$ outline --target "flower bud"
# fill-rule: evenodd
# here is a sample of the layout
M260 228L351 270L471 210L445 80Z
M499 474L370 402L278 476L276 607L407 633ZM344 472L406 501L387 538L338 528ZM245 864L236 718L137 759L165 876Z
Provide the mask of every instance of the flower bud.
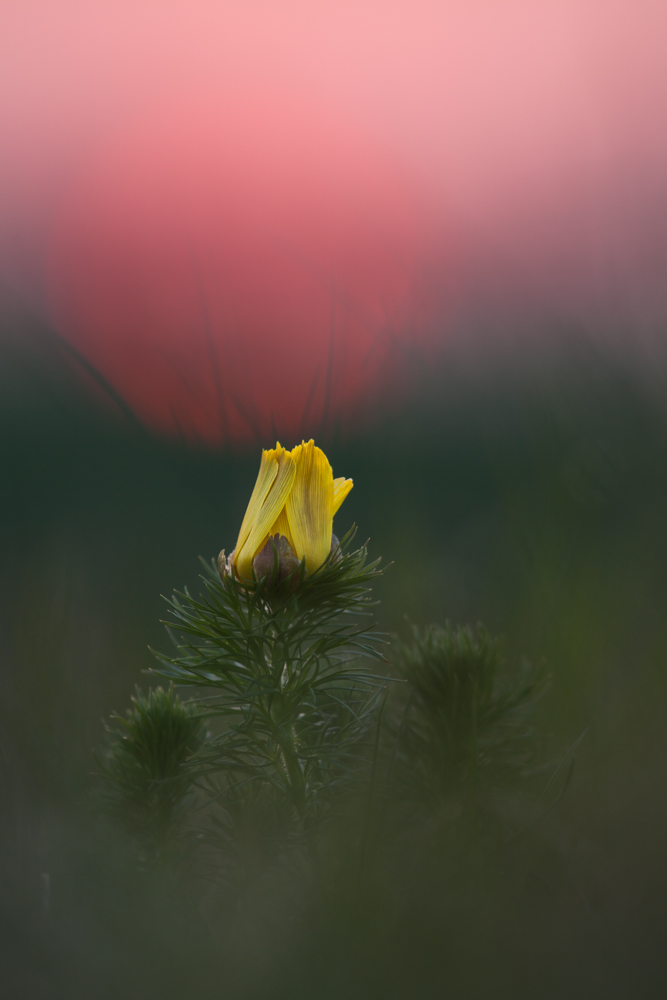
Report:
M250 582L254 573L258 579L276 570L278 582L293 572L297 564L303 562L306 577L316 571L325 561L332 551L339 552L339 544L332 532L333 517L352 487L352 480L343 478L334 479L330 463L323 452L310 440L288 451L278 443L275 449L263 451L258 478L242 523L235 550L220 571L221 575L232 570L239 580Z
M252 566L258 580L268 575L269 582L277 584L282 582L299 568L300 562L296 556L287 538L279 533L269 537L269 538L261 550L253 559Z

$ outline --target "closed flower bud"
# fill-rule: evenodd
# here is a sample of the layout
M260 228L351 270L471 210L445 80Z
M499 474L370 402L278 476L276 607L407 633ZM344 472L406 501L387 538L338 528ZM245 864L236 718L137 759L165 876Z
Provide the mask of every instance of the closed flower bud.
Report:
M268 575L271 583L281 583L301 565L290 544L285 535L277 534L270 537L260 551L254 558L252 564L256 578L260 579Z
M334 479L330 463L322 451L310 440L288 451L278 443L275 449L263 451L258 478L242 523L236 547L226 564L242 580L250 582L254 575L258 578L277 571L277 582L292 574L300 562L305 562L305 574L309 575L321 566L331 551L339 552L339 544L332 532L333 517L352 487L352 481L344 478Z

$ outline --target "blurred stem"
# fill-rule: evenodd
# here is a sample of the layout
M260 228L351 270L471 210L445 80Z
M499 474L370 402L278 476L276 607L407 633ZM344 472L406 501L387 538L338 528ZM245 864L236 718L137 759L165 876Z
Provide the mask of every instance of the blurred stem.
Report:
M297 752L296 754L293 727L289 727L291 734L291 745L287 747L283 745L283 758L286 767L292 800L296 810L302 820L305 816L306 800L306 791L304 774Z
M377 722L367 800L362 835L360 854L360 894L363 887L371 831L373 806L377 781L378 760L383 716L389 692L387 687L379 709Z
M270 715L274 723L274 738L279 748L285 776L293 804L300 818L304 820L306 808L306 787L305 778L297 750L297 738L293 722L283 723L284 718L294 719L294 706L287 705L283 696L274 694L271 700Z

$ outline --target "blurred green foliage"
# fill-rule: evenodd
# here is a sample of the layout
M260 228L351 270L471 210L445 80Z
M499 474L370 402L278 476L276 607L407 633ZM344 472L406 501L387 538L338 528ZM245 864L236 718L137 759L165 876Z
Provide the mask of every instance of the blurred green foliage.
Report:
M413 628L412 640L398 643L395 660L399 673L407 682L403 697L405 702L396 735L408 774L404 780L409 788L436 797L467 780L477 783L486 770L519 770L527 768L532 756L528 720L544 690L544 681L540 674L524 663L519 675L512 677L500 672L503 658L498 640L489 637L483 626L454 628L448 625L444 627Z
M494 358L452 349L395 413L381 414L353 440L322 440L336 473L355 478L337 533L356 521L372 555L394 564L378 586L380 628L402 635L406 672L411 642L431 642L438 656L459 644L488 668L496 662L494 648L476 632L422 632L411 640L405 614L422 630L434 622L484 622L491 635L501 635L509 661L544 662L552 685L531 716L536 760L552 769L523 779L495 778L482 806L498 819L498 836L481 840L477 821L461 822L455 796L441 795L439 810L415 811L414 799L389 794L392 762L381 744L373 795L364 787L339 817L307 872L299 854L288 857L289 878L269 850L256 864L252 837L275 844L275 811L262 800L229 806L246 818L245 856L234 891L220 894L201 874L166 878L131 867L120 835L90 810L94 750L104 747L102 720L124 704L153 661L147 647L162 645L163 594L198 581L197 555L209 558L234 540L256 472L258 452L217 454L143 434L77 372L44 330L23 329L13 316L2 342L0 418L2 587L2 957L8 997L367 997L658 997L664 994L664 861L667 661L667 439L664 366L576 341L529 351L523 343ZM438 754L428 692L427 680L414 730ZM385 710L380 739L401 723L398 683ZM415 818L414 834L394 837L407 813ZM447 717L451 732L465 733L464 713ZM405 774L411 748L407 741L393 774ZM357 865L362 838L369 843L363 870ZM526 723L512 721L513 739Z
M106 753L97 759L104 782L103 805L107 811L120 820L137 843L142 861L164 865L176 860L169 857L172 849L182 838L190 810L194 804L192 786L185 766L188 759L199 751L203 738L203 720L195 705L182 702L171 687L166 690L159 686L145 694L138 690L124 716L115 714L107 728L109 738Z

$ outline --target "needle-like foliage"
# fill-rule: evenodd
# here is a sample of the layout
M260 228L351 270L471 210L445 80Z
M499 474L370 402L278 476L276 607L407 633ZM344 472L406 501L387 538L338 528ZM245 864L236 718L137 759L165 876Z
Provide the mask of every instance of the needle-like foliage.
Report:
M145 860L158 861L170 853L182 834L193 800L193 780L185 764L186 760L199 750L203 737L203 721L196 705L182 703L171 686L166 691L161 686L145 695L138 689L125 716L113 715L108 727L109 741L106 755L98 759L105 786L104 798L107 809L120 820L137 843L141 855Z
M218 719L219 731L205 742L190 765L218 802L229 792L238 798L239 780L271 786L289 799L297 815L306 823L324 810L333 789L357 770L364 757L362 746L376 706L379 678L361 665L364 658L384 659L376 646L381 637L359 619L370 614L370 586L379 574L378 561L368 564L366 545L350 553L351 531L317 571L306 578L302 566L278 585L270 573L247 584L205 563L205 593L196 600L187 590L169 599L171 618L166 624L176 647L176 656L157 654L160 665L155 672L177 684L203 689L197 699L207 715Z
M546 687L542 672L523 663L518 673L511 676L500 670L503 662L499 641L490 637L482 626L455 628L448 624L445 628L435 625L425 629L413 628L411 641L397 642L395 663L400 675L407 683L403 691L403 708L395 728L406 787L433 795L449 792L468 779L477 780L483 772L517 770L525 767L531 755L529 717Z
M352 841L360 855L360 871L370 865L372 839L378 834L378 808L385 809L382 787L397 798L399 821L407 800L445 804L457 799L479 817L482 777L524 770L533 751L528 718L544 688L542 675L525 665L514 676L503 669L499 644L480 627L414 629L410 642L397 642L392 660L402 682L387 686L386 669L368 669L368 660L386 662L380 650L384 638L367 623L373 604L369 587L380 574L377 561L368 563L366 546L350 551L352 531L313 575L307 577L302 564L284 579L277 571L278 547L272 572L248 582L237 579L225 560L205 565L203 594L195 598L186 590L169 598L170 620L165 622L176 649L172 655L158 653L155 673L169 681L170 687L137 696L126 718L114 717L108 754L102 762L109 801L149 856L160 857L168 840L196 844L210 871L228 882L279 860L304 858L320 838L313 835L324 817L357 815ZM188 690L190 700L182 703L174 693L174 685Z

